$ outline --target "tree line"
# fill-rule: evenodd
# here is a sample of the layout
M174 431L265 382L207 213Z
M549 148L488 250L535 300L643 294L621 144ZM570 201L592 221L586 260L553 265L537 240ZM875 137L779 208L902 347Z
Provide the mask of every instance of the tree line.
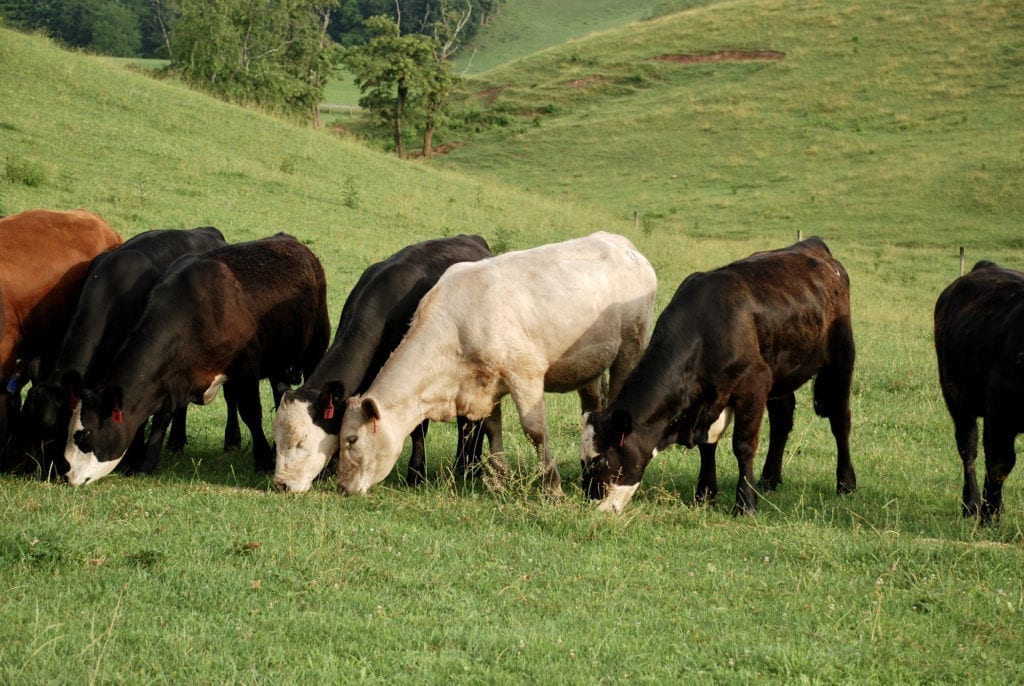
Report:
M0 23L21 30L40 30L66 45L114 56L157 57L169 60L169 70L190 84L224 99L298 117L310 116L318 124L318 108L327 81L340 63L351 72L362 93L359 104L391 132L398 155L405 156L404 129L410 125L422 129L424 154L430 155L433 132L446 116L449 96L457 81L449 60L491 17L502 0L0 0Z

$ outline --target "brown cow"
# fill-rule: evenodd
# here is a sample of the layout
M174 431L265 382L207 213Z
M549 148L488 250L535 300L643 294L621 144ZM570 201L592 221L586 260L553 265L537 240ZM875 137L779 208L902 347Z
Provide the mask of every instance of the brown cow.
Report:
M17 367L19 361L39 357L42 363L41 373L45 374L59 346L76 301L80 286L94 257L121 244L123 239L101 218L84 210L64 211L38 209L0 218L0 314L0 397L0 453L7 444L7 434L17 409L19 392L27 380L18 378Z
M101 218L84 210L58 211L40 209L27 211L0 219L0 293L3 299L4 327L0 339L0 378L6 388L18 359L42 356L45 361L59 345L76 300L80 285L94 256L122 244L122 238Z

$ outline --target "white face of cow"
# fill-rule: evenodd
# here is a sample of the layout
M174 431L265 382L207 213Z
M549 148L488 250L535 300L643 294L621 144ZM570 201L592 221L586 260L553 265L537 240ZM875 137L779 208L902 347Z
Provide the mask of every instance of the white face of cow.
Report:
M84 427L81 418L81 404L74 410L70 421L65 453L65 458L70 467L66 475L67 481L72 485L76 486L99 480L112 472L123 458L125 453L115 460L99 461L93 452L84 453L74 441L74 436L77 431L81 431Z
M306 492L327 464L331 456L338 450L339 440L337 435L330 434L312 421L312 403L296 398L284 397L273 421L273 434L276 446L276 462L274 485L279 491Z
M396 430L393 424L380 416L380 410L375 401L356 396L347 401L345 414L341 425L338 470L338 486L341 491L353 494L365 494L370 487L386 478L398 460L404 439L404 435L395 436Z

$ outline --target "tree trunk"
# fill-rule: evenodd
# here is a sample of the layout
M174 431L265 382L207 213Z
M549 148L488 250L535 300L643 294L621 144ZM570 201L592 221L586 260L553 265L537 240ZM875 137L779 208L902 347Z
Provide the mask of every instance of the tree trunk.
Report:
M423 156L426 158L431 156L432 152L432 138L434 130L434 126L433 122L428 121L425 127L423 141Z
M402 81L398 86L395 114L394 127L393 131L397 155L401 158L405 158L404 145L402 131L404 109L408 95L408 89Z

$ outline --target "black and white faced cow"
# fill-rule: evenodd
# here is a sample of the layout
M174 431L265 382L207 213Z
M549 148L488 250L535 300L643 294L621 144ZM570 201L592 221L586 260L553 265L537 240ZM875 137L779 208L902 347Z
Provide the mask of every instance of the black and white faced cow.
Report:
M409 331L365 393L349 399L342 424L338 476L341 491L361 494L386 477L398 459L405 436L425 419L449 420L460 414L474 421L488 417L503 396L512 395L524 430L542 459L544 483L552 495L561 495L560 477L549 450L544 393L579 391L584 410L599 408L605 370L609 370L609 387L614 393L639 358L648 338L656 287L655 271L627 238L601 231L590 236L452 266L422 299ZM490 450L500 455L500 432Z
M697 499L712 499L717 491L715 445L730 419L734 417L733 446L739 469L735 511L748 513L757 510L752 467L766 405L771 429L768 453L759 486L772 491L781 481L781 457L794 418L795 390L816 374L813 405L818 414L829 418L838 449L837 486L840 494L855 490L855 477L848 446L850 427L849 396L855 354L850 316L848 274L820 239L812 238L780 250L759 253L710 272L694 274L685 279L658 320L649 347L619 393L604 411L587 415L581 440L582 485L592 499L602 498L601 510L622 511L631 499L651 458L671 444L700 447L701 463L697 486Z
M451 265L460 262L471 262L492 257L486 242L481 236L461 236L424 241L404 248L384 261L374 264L363 273L345 302L333 343L300 389L285 392L275 416L273 428L277 456L274 485L280 491L305 492L338 449L338 437L346 402L352 395L365 391L405 334L421 298ZM427 421L411 433L412 449L407 480L414 485L424 478L424 437ZM464 447L460 446L459 459L465 461ZM459 433L462 438L466 429L462 425Z
M962 510L964 516L979 516L986 522L997 520L1002 508L1002 488L1016 461L1014 443L1016 435L1024 432L1024 273L1000 267L992 262L981 261L967 274L955 280L937 299L934 316L934 333L941 390L954 424L956 445L963 464L964 478ZM986 473L983 492L979 493L975 469L978 439L977 417L982 417Z
M21 413L22 452L31 465L41 466L44 477L52 464L59 475L67 471L67 465L62 464L71 412L82 387L91 388L98 378L109 370L118 349L138 322L151 291L175 260L184 255L202 253L226 245L223 235L215 227L202 227L190 230L161 229L144 232L94 259L85 278L53 369L47 379L34 383L27 393ZM169 416L155 417L149 443L143 446L141 426L130 458L138 472L148 471L158 458ZM184 444L184 422L179 418L175 425L174 448ZM233 443L239 441L237 415L229 412L229 420L233 419Z
M256 471L272 472L274 457L262 429L259 380L292 381L299 370L304 374L311 372L326 348L330 333L326 303L326 282L322 266L314 254L293 237L279 233L272 237L223 247L198 256L181 257L151 293L142 316L93 392L84 392L72 414L65 457L70 467L66 478L74 486L96 480L109 473L123 457L138 427L152 414L185 406L189 402L207 405L229 379L237 395L239 414L251 432Z

